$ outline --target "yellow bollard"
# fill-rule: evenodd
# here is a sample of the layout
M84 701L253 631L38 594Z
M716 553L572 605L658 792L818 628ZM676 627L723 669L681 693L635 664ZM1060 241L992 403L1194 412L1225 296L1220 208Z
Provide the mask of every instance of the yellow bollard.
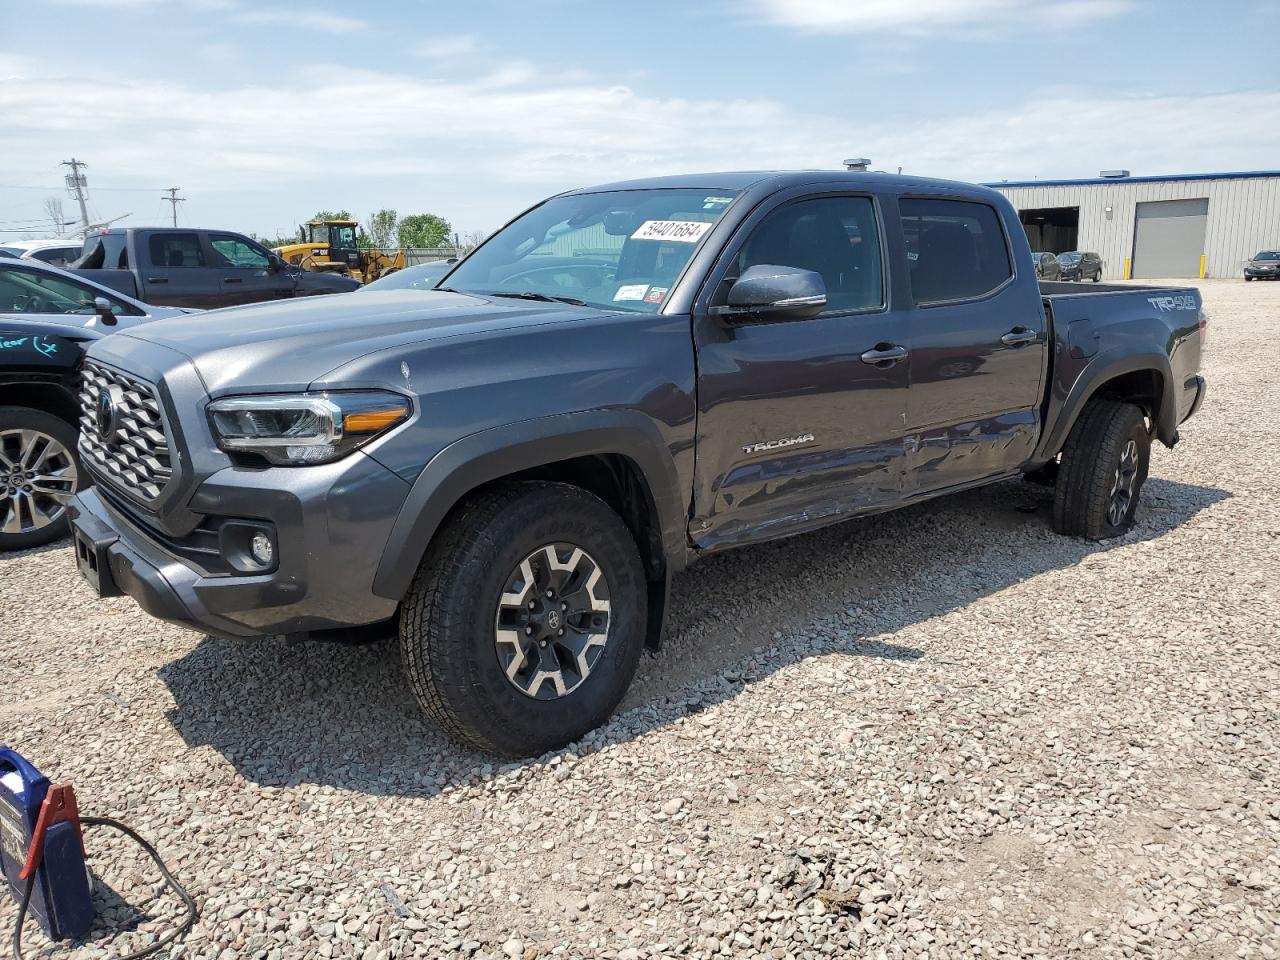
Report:
M1124 257L1124 271L1123 276L1125 280L1131 279L1131 257Z
M1200 261L1199 278L1204 280L1206 273L1206 255L1201 254Z

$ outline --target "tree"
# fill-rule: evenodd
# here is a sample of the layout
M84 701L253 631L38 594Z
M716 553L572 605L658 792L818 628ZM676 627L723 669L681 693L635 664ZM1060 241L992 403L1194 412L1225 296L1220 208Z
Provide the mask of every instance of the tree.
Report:
M372 214L367 218L366 225L372 246L378 248L387 248L392 246L396 239L396 229L398 222L396 211L387 207Z
M55 234L62 237L66 225L65 216L63 210L62 200L57 197L49 197L44 202L44 208L53 224Z
M434 214L419 214L406 217L399 221L397 229L398 242L401 247L437 247L443 245L451 232L451 226L448 221Z
M348 220L353 219L349 211L344 209L336 211L319 211L313 215L312 220Z

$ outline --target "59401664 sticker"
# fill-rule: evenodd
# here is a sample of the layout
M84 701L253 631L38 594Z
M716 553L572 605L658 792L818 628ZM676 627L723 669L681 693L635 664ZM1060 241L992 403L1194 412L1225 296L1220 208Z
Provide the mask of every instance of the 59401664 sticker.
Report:
M713 225L708 222L696 221L650 220L645 222L631 235L631 239L637 239L696 243Z

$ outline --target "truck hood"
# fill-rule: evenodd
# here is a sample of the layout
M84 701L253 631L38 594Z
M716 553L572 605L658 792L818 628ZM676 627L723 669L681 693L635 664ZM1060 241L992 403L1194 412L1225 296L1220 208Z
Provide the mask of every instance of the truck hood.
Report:
M239 391L302 390L325 373L370 353L428 340L526 325L570 321L596 312L593 308L433 291L407 289L331 295L235 307L150 322L120 335L164 346L190 358L212 396Z

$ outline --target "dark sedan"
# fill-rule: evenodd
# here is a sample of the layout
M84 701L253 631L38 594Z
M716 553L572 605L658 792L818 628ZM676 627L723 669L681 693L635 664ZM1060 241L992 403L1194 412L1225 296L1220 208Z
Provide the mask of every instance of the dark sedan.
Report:
M1280 250L1264 250L1256 254L1244 267L1244 280L1249 281L1256 279L1280 279Z
M1058 259L1054 254L1046 252L1034 252L1033 257L1035 261L1037 277L1042 280L1053 281L1061 279L1061 269Z

